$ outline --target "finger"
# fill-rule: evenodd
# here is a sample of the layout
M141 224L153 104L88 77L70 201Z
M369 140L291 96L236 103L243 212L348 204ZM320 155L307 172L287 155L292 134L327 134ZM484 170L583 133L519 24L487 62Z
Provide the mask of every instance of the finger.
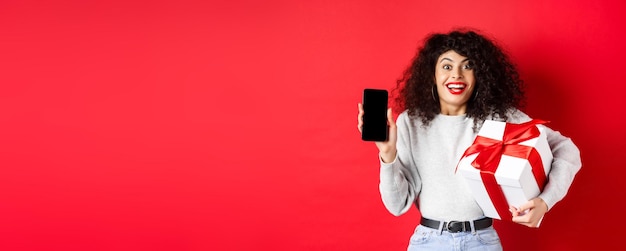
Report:
M397 127L395 122L393 118L392 111L391 109L388 109L387 114L388 121L389 127L388 136L388 142L395 145L395 144L397 140Z
M519 211L517 210L518 209L512 206L510 206L509 210L512 214L513 217L519 216Z
M394 120L393 117L392 109L390 108L388 108L387 111L387 116L388 122L390 126L395 127L396 125Z
M512 217L512 221L520 224L528 226L530 223L530 216L529 214L525 214L527 215L517 216Z
M524 214L514 217L512 217L512 221L525 226L533 228L537 228L542 217L538 215L536 210L532 210L525 214Z
M357 116L358 122L357 127L360 132L362 132L363 118L364 111L361 103L358 103L358 111L359 109L358 118Z
M531 209L535 207L534 201L533 200L529 200L531 201L528 201L519 207L518 211L521 212L525 212L527 210Z
M510 206L510 210L512 210L512 218L513 222L520 223L520 224L525 223L526 223L530 220L530 216L523 211L522 212L521 208L515 208L514 206Z
M538 225L538 221L531 221L531 219L528 219L514 218L513 221L514 222L519 224L522 225L532 228L536 228Z

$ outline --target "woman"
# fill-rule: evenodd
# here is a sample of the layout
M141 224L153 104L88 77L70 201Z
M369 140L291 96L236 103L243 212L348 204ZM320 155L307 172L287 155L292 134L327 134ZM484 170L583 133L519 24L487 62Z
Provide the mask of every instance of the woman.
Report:
M397 83L396 105L402 112L394 123L391 110L388 110L389 136L387 142L374 142L379 149L380 165L380 192L385 207L394 215L398 216L407 212L414 203L420 211L422 218L410 241L408 250L453 250L502 250L500 240L492 225L492 219L485 217L461 175L455 175L455 168L464 151L470 146L483 122L487 119L519 123L532 119L518 109L524 98L523 88L516 69L504 52L490 40L474 31L455 30L447 34L434 34L429 36L402 77ZM570 139L546 127L548 141L554 157L546 186L540 195L517 208L511 207L512 221L535 228L545 213L564 197L581 165L579 150ZM363 110L359 103L358 127L361 131Z

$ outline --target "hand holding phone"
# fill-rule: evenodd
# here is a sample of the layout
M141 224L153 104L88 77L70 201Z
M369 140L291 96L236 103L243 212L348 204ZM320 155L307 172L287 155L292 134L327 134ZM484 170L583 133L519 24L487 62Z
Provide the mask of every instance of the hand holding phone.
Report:
M379 150L380 157L384 163L389 163L396 158L397 127L390 110L386 108L387 104L387 98L384 98L385 101L380 104L382 102L372 102L375 103L379 103L378 106L385 106L385 110L384 131L387 139L380 141L374 141L375 144ZM358 114L358 123L357 127L362 134L362 138L367 141L371 141L369 134L363 135L364 127L364 119L366 113L364 110L364 104L359 103L358 106L359 113ZM377 98L370 99L370 92L377 92L373 91L365 90L363 95L364 103L366 102L371 104L370 101L375 100L380 101L384 99L378 99L384 95L381 95ZM380 138L382 139L382 135Z

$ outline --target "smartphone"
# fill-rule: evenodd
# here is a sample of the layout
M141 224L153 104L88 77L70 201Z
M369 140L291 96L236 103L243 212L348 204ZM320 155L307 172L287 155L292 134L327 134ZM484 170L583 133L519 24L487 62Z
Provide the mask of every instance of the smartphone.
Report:
M364 89L363 94L363 109L364 111L363 116L362 135L362 140L367 141L387 141L388 135L387 113L388 93L386 90L376 89Z

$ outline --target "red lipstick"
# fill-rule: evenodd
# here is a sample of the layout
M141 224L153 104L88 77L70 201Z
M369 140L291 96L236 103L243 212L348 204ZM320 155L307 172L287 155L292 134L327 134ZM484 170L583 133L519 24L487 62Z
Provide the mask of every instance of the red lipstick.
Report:
M467 86L467 84L462 82L450 82L445 85L448 89L450 93L454 95L458 95L462 94Z

